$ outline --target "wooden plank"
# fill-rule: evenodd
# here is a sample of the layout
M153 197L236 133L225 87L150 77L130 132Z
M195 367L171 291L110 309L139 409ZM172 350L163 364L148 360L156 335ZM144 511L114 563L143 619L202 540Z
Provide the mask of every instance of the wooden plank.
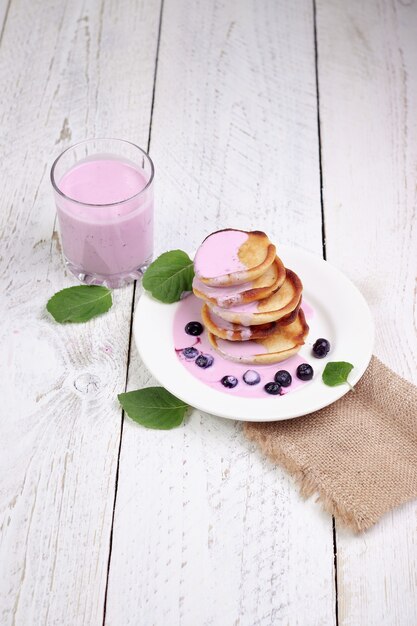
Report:
M417 105L417 3L382 0L371 2L334 0L330 3L319 0L318 5L319 73L323 150L325 215L328 259L346 272L363 292L373 311L376 323L375 353L394 370L411 381L417 382L417 349L415 320L417 249L415 174L417 161L417 123L415 113ZM417 503L413 502L387 515L374 529L357 538L341 529L337 531L339 608L339 625L391 626L417 623L417 550L416 527Z
M127 419L124 426L106 616L106 624L250 625L334 623L334 581L331 519L313 502L303 503L289 478L254 450L242 437L240 424L194 411L183 427L169 433L144 430ZM151 149L157 167L158 247L160 251L180 247L192 253L204 236L214 229L229 226L262 228L279 242L289 242L321 253L321 231L312 4L302 0L290 3L269 0L261 3L253 0L222 2L166 0L164 6ZM149 384L149 376L134 352L128 387L137 388Z
M0 268L1 293L0 368L2 418L0 422L1 457L0 620L2 625L56 624L93 625L102 623L121 418L116 394L124 389L129 335L132 287L114 293L114 307L106 316L83 325L56 325L44 310L47 299L56 291L75 282L64 274L54 222L54 209L48 171L53 160L65 146L86 137L112 135L126 137L147 146L160 4L123 0L55 2L51 0L13 0L3 38L0 59L0 73L4 87L0 94L1 125Z

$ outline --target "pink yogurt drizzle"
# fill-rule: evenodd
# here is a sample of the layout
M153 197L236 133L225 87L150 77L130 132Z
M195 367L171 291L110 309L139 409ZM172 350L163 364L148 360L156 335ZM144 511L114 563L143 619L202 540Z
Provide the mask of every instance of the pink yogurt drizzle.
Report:
M259 301L252 301L254 302L246 303L237 303L237 304L230 307L229 308L230 312L243 313L249 313L258 312L258 307Z
M212 287L205 284L196 277L194 277L192 286L209 298L215 299L220 307L229 306L237 304L241 301L241 293L246 291L252 289L253 283L251 282L243 283L239 285L220 287Z
M313 318L315 314L314 310L310 304L303 297L301 306L305 315L307 321L308 320Z
M262 344L255 341L248 340L241 342L222 340L224 339L218 339L218 345L221 350L234 357L251 357L258 354L263 354L267 353L267 349ZM252 366L255 370L256 366ZM251 366L246 369L251 369Z
M195 272L198 277L213 278L219 277L228 274L245 270L246 266L239 260L238 253L241 246L248 238L248 234L240 231L232 230L226 230L211 234L199 247L195 256L194 263Z
M265 393L264 386L267 382L273 381L275 373L280 370L288 370L292 377L292 383L290 387L281 389L283 393L288 393L307 384L296 377L297 366L306 361L299 356L295 355L280 363L272 365L251 365L235 363L220 356L211 346L208 340L206 329L200 336L200 342L195 345L196 338L186 334L184 328L189 321L198 321L202 324L201 313L202 302L193 295L190 295L179 303L173 322L173 336L175 349L182 364L192 376L209 386L219 391L238 396L252 398L271 398L275 397ZM196 365L194 360L186 360L181 354L179 350L193 345L204 354L212 355L214 359L213 365L206 369L201 368ZM243 374L249 370L255 370L261 375L261 382L252 386L246 384L243 380ZM225 388L220 382L224 375L234 375L239 381L237 386L232 389ZM256 352L261 354L262 346L256 343ZM254 342L249 341L252 345L249 349L253 347ZM239 350L238 343L234 349ZM278 402L280 396L275 396Z

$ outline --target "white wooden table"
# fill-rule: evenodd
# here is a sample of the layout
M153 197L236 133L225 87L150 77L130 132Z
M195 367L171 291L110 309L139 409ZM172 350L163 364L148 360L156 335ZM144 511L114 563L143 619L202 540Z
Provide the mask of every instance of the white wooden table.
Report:
M376 354L396 371L417 383L416 300L417 234L417 1L407 0L124 0L1 0L0 191L0 451L0 626L64 625L149 626L261 626L272 625L409 626L417 624L417 501L388 514L374 529L358 537L338 527L313 500L303 502L289 477L262 457L242 436L241 425L194 411L183 427L171 432L148 431L123 418L116 394L151 382L130 339L132 312L141 287L116 291L110 313L83 326L54 324L45 311L45 302L55 291L75 283L62 266L49 177L50 162L69 144L93 136L122 136L148 148L157 168L157 253L179 246L191 253L208 232L229 225L266 230L278 242L296 245L325 256L348 275L365 294L376 319Z

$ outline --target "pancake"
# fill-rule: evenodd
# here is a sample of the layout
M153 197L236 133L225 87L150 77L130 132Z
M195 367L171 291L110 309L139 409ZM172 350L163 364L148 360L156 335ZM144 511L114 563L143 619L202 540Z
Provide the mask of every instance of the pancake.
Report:
M206 302L225 308L243 303L244 304L256 301L270 296L284 283L286 275L285 267L279 257L276 257L274 263L258 278L254 281L226 287L214 287L207 285L194 276L193 285L193 291L196 296Z
M260 277L274 262L276 255L276 248L269 240L266 234L260 231L249 232L235 229L225 229L213 233L206 238L197 250L194 261L195 274L202 283L214 287L221 287L245 283L253 281Z
M206 329L218 338L225 339L231 341L247 341L253 339L258 339L267 337L276 331L277 326L284 326L292 323L297 317L300 305L300 302L295 310L287 316L276 322L254 326L244 326L226 321L219 317L211 311L208 305L204 304L201 311L201 315L203 323Z
M207 330L218 338L225 339L231 341L247 341L253 339L258 339L266 337L275 331L276 327L276 322L251 327L247 327L225 321L214 314L210 309L207 304L203 304L201 315L203 324Z
M281 288L269 297L260 301L247 304L239 304L226 309L214 305L210 305L211 310L221 318L229 322L246 326L250 326L264 324L278 321L293 312L300 303L302 292L302 283L298 276L291 270L286 269L286 278Z
M238 342L230 341L218 338L213 333L209 332L208 337L212 346L220 355L229 360L236 362L254 365L271 364L278 363L297 353L304 343L309 329L302 309L300 309L296 320L285 326L277 326L275 332L262 339L255 339L248 341Z

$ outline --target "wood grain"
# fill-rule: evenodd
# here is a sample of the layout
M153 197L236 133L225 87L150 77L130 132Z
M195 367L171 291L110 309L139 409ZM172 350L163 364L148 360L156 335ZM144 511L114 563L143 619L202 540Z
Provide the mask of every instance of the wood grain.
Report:
M83 325L58 326L45 311L46 301L54 292L75 282L64 273L57 234L54 229L54 208L48 173L52 161L69 143L96 135L126 136L146 145L149 125L159 12L159 3L118 1L56 2L49 0L13 0L4 31L0 57L0 73L4 87L0 93L1 128L0 265L1 298L0 363L1 396L0 519L0 621L2 625L63 624L102 624L121 414L115 395L124 389L129 335L132 287L114 293L114 307L107 315Z
M394 370L413 382L417 382L416 364L417 360L416 286L417 252L416 190L415 177L417 166L417 2L380 0L373 3L333 1L329 3L319 0L318 5L319 73L323 152L324 198L328 259L346 272L362 291L371 306L376 322L375 353ZM387 515L374 529L359 537L354 537L339 529L337 535L338 556L339 624L353 626L359 624L392 626L417 623L417 553L416 526L417 504L413 502Z
M333 624L335 604L331 521L313 501L305 504L286 475L267 461L242 437L240 425L193 411L182 428L167 433L145 430L126 419L123 434L106 615L106 624L206 625ZM288 242L321 253L320 200L312 6L310 2L200 1L165 0L153 119L151 151L157 170L157 251L181 247L192 253L205 235L215 229L228 226L265 229L277 243ZM150 384L149 377L133 348L129 382L130 389Z

